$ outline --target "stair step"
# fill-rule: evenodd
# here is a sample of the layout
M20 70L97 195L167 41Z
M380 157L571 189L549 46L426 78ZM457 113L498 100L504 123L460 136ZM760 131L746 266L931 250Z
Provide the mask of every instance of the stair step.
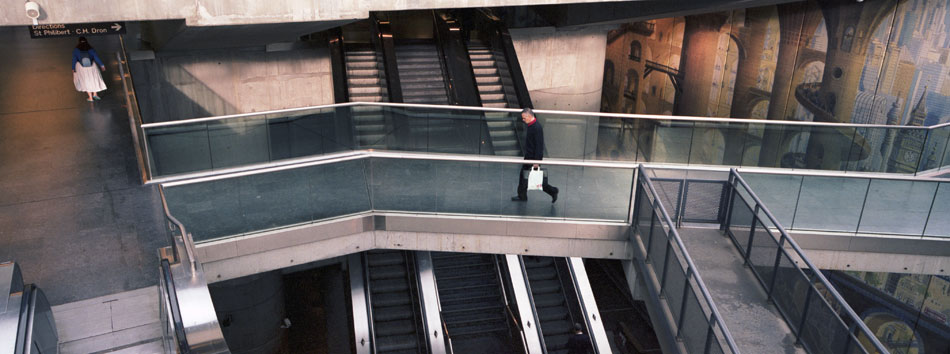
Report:
M389 279L385 280L375 280L370 283L371 288L371 292L373 295L382 293L395 292L403 292L409 290L409 286L405 279Z
M377 306L373 303L373 315L374 321L386 321L409 320L413 319L414 314L411 306L393 306L389 307L383 306Z
M400 336L398 337L390 337L376 338L376 343L377 353L389 353L403 350L418 349L418 344L416 338L413 336Z

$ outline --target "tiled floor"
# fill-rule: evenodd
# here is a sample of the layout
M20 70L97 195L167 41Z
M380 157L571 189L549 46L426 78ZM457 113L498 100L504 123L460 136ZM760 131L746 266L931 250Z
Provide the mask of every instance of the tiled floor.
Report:
M157 286L145 288L54 306L53 311L60 343L60 352L64 354L75 353L162 353L162 330L159 318Z
M156 249L166 245L160 201L154 187L142 186L133 151L131 134L114 55L117 45L116 37L91 37L90 41L107 65L104 76L109 89L102 94L103 100L95 103L85 102L85 94L74 90L70 66L70 54L76 38L52 39L30 39L25 27L15 27L0 27L0 46L6 49L0 57L0 132L0 260L19 262L26 282L33 283L44 290L52 304L56 305L156 285L158 279Z

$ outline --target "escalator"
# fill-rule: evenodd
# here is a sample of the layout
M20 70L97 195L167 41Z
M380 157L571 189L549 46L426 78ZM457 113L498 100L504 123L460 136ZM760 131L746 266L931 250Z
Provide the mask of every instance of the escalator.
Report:
M440 301L443 320L446 326L446 335L451 341L454 354L479 353L512 353L522 351L513 341L508 319L508 311L499 268L494 255L458 253L442 253L432 252L433 267Z
M447 105L451 104L445 82L446 74L443 67L440 51L435 42L430 40L399 40L395 47L395 54L403 96L403 102L412 103Z
M566 267L565 258L524 256L523 261L535 307L538 319L541 326L543 341L547 353L554 354L567 353L567 341L571 337L573 324L578 322L582 318L572 306L570 296L576 297L573 291L567 291L564 286L565 282L563 271Z
M372 323L376 353L394 353L403 354L427 352L424 329L415 278L415 268L407 251L381 250L364 253L370 300Z
M468 53L475 77L479 96L483 107L501 108L520 108L511 73L504 58L504 53L493 49L478 39L470 39L467 44ZM521 156L521 149L515 132L515 121L509 113L499 112L486 112L485 116L495 155L514 156Z
M385 71L382 64L382 57L372 45L366 44L345 44L345 60L347 92L348 100L355 102L389 102ZM384 148L383 140L386 134L385 116L379 107L351 107L356 140L359 147L379 149Z

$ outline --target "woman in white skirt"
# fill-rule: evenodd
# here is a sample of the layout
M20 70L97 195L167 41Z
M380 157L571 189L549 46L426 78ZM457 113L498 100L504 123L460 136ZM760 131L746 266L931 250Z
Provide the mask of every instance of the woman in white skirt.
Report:
M100 70L105 72L105 67L102 61L85 37L79 37L79 43L73 51L72 66L74 75L74 85L78 91L87 93L87 101L101 100L97 93L106 89Z

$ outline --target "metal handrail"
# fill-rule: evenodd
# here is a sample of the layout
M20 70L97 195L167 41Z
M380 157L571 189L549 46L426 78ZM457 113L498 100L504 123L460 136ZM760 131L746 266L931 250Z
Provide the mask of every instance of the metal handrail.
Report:
M607 117L612 118L675 121L717 122L774 125L786 125L830 127L879 128L902 129L919 129L930 130L950 126L950 122L931 126L914 126L844 123L774 120L765 120L713 117L687 116L676 116L649 114L635 114L588 112L537 109L533 111L538 114L551 114L598 118ZM143 128L149 128L184 125L206 122L286 113L290 113L321 109L328 109L340 107L368 106L438 109L449 110L465 110L474 111L519 113L522 109L510 108L501 108L405 103L375 102L347 102L285 109L197 118L143 124Z
M158 186L159 193L165 217L179 229L181 236L180 245L178 239L171 235L171 244L174 251L175 258L176 261L181 262L181 248L184 248L184 252L192 275L196 274L197 263L194 248L194 244L184 225L170 213L164 190L164 186Z
M782 238L787 242L796 253L798 257L802 260L837 302L839 302L852 321L871 342L880 353L889 353L882 344L839 293L824 276L818 267L813 264L793 238L789 236L785 229L783 228L768 208L758 197L752 189L735 169L731 169L730 173L739 184L743 187L759 208L769 219L776 227L780 233Z
M144 128L136 92L132 78L126 47L122 36L119 36L120 50L116 52L118 67L128 107L127 106L130 122L130 127L132 131L134 147L136 152L142 175L143 182L146 182L152 178L148 149L148 145L145 141Z
M703 298L709 306L712 315L719 326L726 341L733 353L739 353L738 347L728 329L722 321L722 317L719 312L717 307L700 275L694 270L698 269L693 262L675 227L663 204L658 202L657 205L663 220L668 226L670 231L670 235L680 249L688 267L694 269L692 273L697 285L699 288ZM640 179L640 183L644 183L656 200L660 199L644 166L640 165L639 169ZM683 286L688 286L688 283Z

